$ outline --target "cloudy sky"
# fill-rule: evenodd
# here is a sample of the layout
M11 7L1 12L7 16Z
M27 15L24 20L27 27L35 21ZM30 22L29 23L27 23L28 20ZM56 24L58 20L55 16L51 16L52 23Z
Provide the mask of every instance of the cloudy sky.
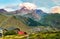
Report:
M0 8L7 8L5 9L11 10L15 10L19 8L18 6L20 3L29 2L33 4L36 4L40 9L40 6L43 10L48 9L46 11L50 9L52 7L56 6L60 6L60 0L0 0ZM8 9L8 8L9 8L10 9Z

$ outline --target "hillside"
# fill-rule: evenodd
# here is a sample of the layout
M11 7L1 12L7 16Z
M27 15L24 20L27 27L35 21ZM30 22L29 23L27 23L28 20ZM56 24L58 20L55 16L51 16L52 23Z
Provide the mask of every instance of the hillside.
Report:
M28 31L33 32L41 30L39 29L43 30L46 28L44 27L46 26L40 26L42 25L38 22L33 20L33 19L25 17L19 15L13 16L15 15L12 15L0 14L0 19L1 17L0 22L1 20L0 27L2 28L10 30L15 28L19 28L23 31L30 32ZM38 26L39 26L39 27L38 28ZM44 28L44 29L43 29L43 28Z
M55 30L60 29L60 17L59 19L60 15L60 14L51 14L44 16L43 15L43 19L36 21L33 19L29 17L26 17L18 15L15 15L11 14L13 15L9 14L11 15L4 14L0 14L0 26L1 28L5 28L9 30L16 28L19 28L23 31L28 31L26 32L32 31L36 31L34 30L39 31L51 31Z
M28 31L30 29L30 27L26 25L24 23L14 18L14 16L9 16L8 17L1 14L0 14L0 26L1 28L12 29L12 28L20 28L21 30L26 31L27 30ZM28 30L27 29L28 29Z
M26 17L18 15L16 17L15 15L16 19L20 20L25 24L29 26L41 26L41 24L33 19L29 17Z

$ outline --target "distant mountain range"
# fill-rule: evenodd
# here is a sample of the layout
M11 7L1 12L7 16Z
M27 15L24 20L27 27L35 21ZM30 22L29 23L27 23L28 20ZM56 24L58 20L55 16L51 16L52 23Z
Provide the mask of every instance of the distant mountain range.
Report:
M32 18L36 20L40 20L42 16L44 16L48 13L46 13L40 9L36 9L32 10L25 9L25 7L24 7L20 9L15 11L9 12L3 9L0 9L0 13L9 14L14 14L23 16Z
M37 26L42 25L38 22L40 21L42 17L46 15L46 13L39 9L31 10L25 9L24 7L20 9L12 12L7 12L6 10L2 9L0 9L0 13L4 14L6 13L7 14L12 14L12 15L16 14L16 16L15 17L20 20L22 19L23 23L24 23L29 26ZM2 12L3 10L3 13ZM22 14L23 14L23 15L22 16ZM26 19L26 20L25 21L25 19Z
M0 13L3 13L8 12L6 10L2 9L0 9Z

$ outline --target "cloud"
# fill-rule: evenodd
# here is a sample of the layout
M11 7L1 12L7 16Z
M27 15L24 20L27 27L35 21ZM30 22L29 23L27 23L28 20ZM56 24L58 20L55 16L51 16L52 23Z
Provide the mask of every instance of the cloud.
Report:
M60 6L55 6L51 8L51 12L54 13L60 13Z
M27 3L23 3L19 4L20 7L24 7L29 10L35 9L37 6L36 5L32 3L26 2Z
M4 8L7 12L16 11L14 9L8 8Z
M19 9L21 8L17 6L19 5L15 5L13 4L11 5L5 6L4 9L9 12L12 11L14 11Z

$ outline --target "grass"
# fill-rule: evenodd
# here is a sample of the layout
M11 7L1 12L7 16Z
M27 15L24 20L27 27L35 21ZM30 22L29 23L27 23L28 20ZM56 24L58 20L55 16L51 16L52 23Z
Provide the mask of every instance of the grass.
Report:
M60 32L40 32L36 33L33 33L25 35L8 35L3 37L3 39L60 39ZM2 39L1 37L0 39Z

